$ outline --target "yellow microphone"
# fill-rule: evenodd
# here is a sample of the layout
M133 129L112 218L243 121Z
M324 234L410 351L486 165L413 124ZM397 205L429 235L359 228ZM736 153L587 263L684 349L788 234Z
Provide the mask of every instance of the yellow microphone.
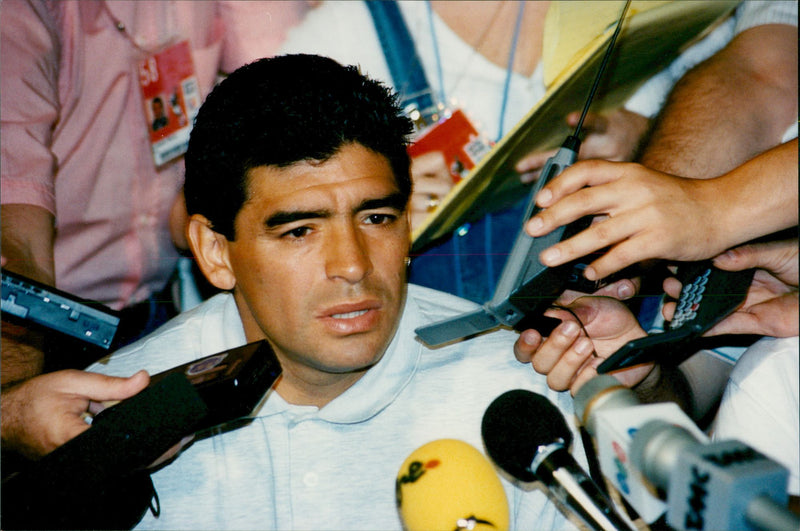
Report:
M396 493L398 509L405 527L408 531L505 530L509 529L509 510L504 489L492 464L474 447L462 441L453 439L439 439L426 444L414 451L402 465L396 481Z

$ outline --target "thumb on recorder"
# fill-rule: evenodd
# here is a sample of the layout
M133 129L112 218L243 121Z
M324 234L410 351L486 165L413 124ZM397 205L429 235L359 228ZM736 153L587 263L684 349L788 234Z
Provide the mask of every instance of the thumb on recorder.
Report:
M705 335L738 334L755 334L776 337L789 337L798 335L800 331L800 314L798 310L798 241L794 239L742 245L714 258L714 265L722 270L736 271L752 268L757 268L743 306L708 331ZM667 278L664 283L664 290L669 296L677 298L681 288L680 282L674 278ZM673 301L664 305L664 317L669 321L672 317L676 306Z

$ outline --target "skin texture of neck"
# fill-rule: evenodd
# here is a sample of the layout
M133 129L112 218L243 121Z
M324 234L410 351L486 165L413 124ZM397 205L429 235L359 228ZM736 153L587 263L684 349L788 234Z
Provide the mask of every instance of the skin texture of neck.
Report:
M475 1L466 2L436 1L431 3L435 12L448 26L454 32L488 60L502 68L506 68L512 41L512 37L517 20L519 3L515 2ZM531 76L541 58L544 20L549 3L545 1L526 2L513 66L514 71L525 76Z

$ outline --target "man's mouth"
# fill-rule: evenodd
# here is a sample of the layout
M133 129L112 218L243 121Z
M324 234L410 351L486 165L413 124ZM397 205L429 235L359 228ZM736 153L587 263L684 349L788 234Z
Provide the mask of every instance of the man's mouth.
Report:
M331 331L338 335L341 334L347 335L355 333L363 333L371 330L379 323L382 313L380 309L381 305L378 299L370 299L356 302L344 303L329 307L321 312L319 316L321 322Z
M332 318L337 319L350 319L358 317L367 313L369 311L366 309L361 310L344 313L340 313L331 315Z

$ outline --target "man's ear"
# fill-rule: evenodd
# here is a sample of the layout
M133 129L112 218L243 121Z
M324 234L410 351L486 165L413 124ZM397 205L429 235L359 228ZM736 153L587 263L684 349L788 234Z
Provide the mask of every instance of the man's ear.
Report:
M229 261L227 237L214 231L210 221L202 215L195 214L190 217L187 232L190 248L202 272L208 281L217 288L224 290L230 290L234 288L236 281L235 275Z

